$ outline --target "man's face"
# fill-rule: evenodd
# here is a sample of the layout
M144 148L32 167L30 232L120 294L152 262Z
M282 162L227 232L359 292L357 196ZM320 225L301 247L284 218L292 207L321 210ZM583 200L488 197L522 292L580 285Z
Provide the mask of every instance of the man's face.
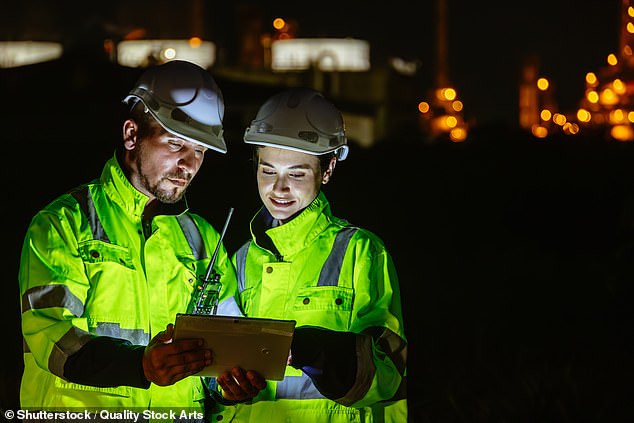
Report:
M134 164L131 168L130 178L133 185L141 192L164 203L174 203L180 200L202 164L206 148L183 139L160 128L156 130L150 135L141 140L137 140L132 147Z
M257 182L259 194L264 205L273 217L285 223L298 214L312 202L319 193L321 184L328 181L332 172L330 168L322 175L320 169L320 164L317 156L289 150L271 147L259 147L258 152Z

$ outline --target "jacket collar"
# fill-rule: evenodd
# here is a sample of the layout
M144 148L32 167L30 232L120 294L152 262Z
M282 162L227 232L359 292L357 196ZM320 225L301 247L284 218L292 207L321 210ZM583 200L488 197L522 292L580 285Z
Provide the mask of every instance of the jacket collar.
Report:
M261 208L251 222L251 231L253 238L258 245L284 257L290 257L310 245L324 230L328 226L332 219L329 202L321 191L316 198L298 215L290 221L277 227L271 227L273 218L265 207Z
M106 193L115 203L129 214L139 218L142 216L146 205L149 199L146 195L137 190L129 181L123 171L115 154L106 163L102 171L100 179ZM188 207L185 197L175 204L164 204L162 205L160 214L166 214L177 215L187 211Z

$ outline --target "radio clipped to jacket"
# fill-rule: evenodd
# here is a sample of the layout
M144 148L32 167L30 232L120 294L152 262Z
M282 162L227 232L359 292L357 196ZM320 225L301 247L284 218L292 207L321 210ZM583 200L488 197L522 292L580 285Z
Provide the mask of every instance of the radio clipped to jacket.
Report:
M229 212L214 252L206 271L206 275L199 275L187 312L189 314L193 314L216 315L220 293L222 285L220 281L220 275L212 270L213 268L221 245L234 210L234 208L230 208Z

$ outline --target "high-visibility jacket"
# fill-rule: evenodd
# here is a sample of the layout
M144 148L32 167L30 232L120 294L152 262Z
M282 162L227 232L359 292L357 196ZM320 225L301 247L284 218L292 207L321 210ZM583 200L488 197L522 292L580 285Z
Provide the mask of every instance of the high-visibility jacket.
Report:
M311 326L335 331L374 335L366 356L357 358L357 381L344 397L334 401L323 396L305 373L288 365L283 382L267 381L267 388L250 402L220 408L216 411L222 415L222 421L247 422L359 422L388 421L403 423L407 421L405 385L406 343L397 274L391 257L381 240L370 231L352 227L345 221L332 216L326 196L321 192L314 201L296 217L283 225L270 227L271 215L263 207L251 222L252 239L232 256L238 279L240 297L239 301L244 314L249 317L296 320L296 327Z
M188 212L185 200L173 205L164 205L166 210L149 221L142 219L148 198L129 183L115 157L105 164L100 178L59 197L35 215L28 229L23 245L19 273L24 344L24 370L20 392L21 408L66 410L75 408L151 410L170 407L195 413L202 412L204 393L200 377L188 377L171 386L162 387L145 382L140 361L127 364L127 370L137 374L121 376L126 380L143 380L147 387L123 386L88 386L69 381L64 369L68 358L97 337L108 337L143 346L169 323L174 323L176 313L185 313L198 277L204 275L220 235L210 224L198 215ZM222 284L235 285L235 272L224 247L220 247L214 268ZM236 300L224 293L220 300L227 306Z

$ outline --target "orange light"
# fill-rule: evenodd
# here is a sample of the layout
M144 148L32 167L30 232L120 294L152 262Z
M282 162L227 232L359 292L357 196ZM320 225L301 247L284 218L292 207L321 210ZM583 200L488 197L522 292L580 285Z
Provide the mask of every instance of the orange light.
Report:
M424 101L421 101L418 105L418 109L422 114L427 113L430 109L430 107L428 103Z
M577 119L582 122L586 123L590 121L591 119L591 115L589 111L585 109L582 108L577 111Z
M548 133L548 129L540 125L532 125L531 130L532 134L536 137L539 138L543 138L547 137Z
M537 80L537 86L541 91L545 91L548 89L549 85L549 81L545 78L542 77Z
M609 122L612 124L616 124L623 123L627 121L627 119L626 115L622 109L615 109L609 113Z
M445 122L447 127L450 128L455 128L458 122L456 117L454 116L447 116Z
M103 43L104 52L108 54L110 54L114 53L115 47L115 43L110 39L106 39Z
M124 35L123 39L126 40L135 40L144 38L146 35L146 29L144 28L135 28L130 31Z
M592 72L588 72L585 79L588 84L592 86L593 86L597 83L597 79L596 74Z
M626 93L626 87L622 80L617 78L613 81L612 86L616 94L622 95Z
M284 19L280 18L276 18L273 22L273 27L277 30L283 30L286 25L286 23Z
M566 123L567 119L566 119L565 115L559 113L555 113L553 116L553 122L558 125L561 126L562 126Z
M449 134L451 141L456 142L461 142L465 141L467 136L467 132L465 128L459 127L452 129Z
M612 53L608 55L607 59L607 63L612 66L615 66L618 62L618 60L615 54Z
M594 104L598 102L599 100L599 95L596 91L592 90L587 92L586 97L587 98L589 102Z
M201 46L202 44L202 39L198 37L191 37L189 40L189 45L193 48L197 48Z
M564 133L568 134L569 135L576 135L579 131L579 127L577 124L568 122L564 124L563 129Z
M609 106L617 104L619 101L618 95L612 90L608 88L605 88L601 93L599 99L600 103L604 105L609 105Z
M610 135L616 140L621 141L630 141L634 140L634 132L630 125L617 125L612 127L610 131Z
M456 91L452 88L446 88L444 91L444 98L449 101L451 101L455 99L457 95Z
M436 91L436 95L439 100L444 101L453 101L456 97L456 91L452 88L441 88Z

